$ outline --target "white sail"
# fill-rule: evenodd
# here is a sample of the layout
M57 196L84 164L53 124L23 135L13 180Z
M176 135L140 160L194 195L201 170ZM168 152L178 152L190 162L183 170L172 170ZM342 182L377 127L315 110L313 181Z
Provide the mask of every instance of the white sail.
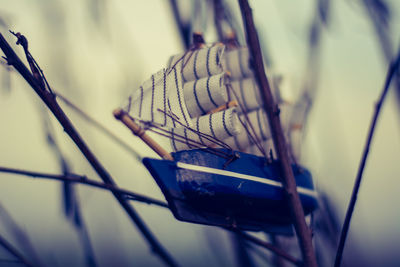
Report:
M229 83L226 73L221 73L221 74L210 76L193 81L187 82L184 85L184 97L190 116L193 118L203 115L216 108L220 106L225 104L228 100L227 95L227 88L226 84Z
M155 74L131 95L125 109L131 117L164 127L163 134L169 136L173 149L177 151L202 147L224 147L242 151L246 151L251 148L263 146L271 137L267 116L262 108L262 103L259 90L254 80L250 66L248 49L244 47L228 51L225 55L223 45L215 45L171 57L167 68ZM237 100L239 107L208 114L213 110L225 104L231 100ZM283 111L281 117L285 129L287 125L286 119L282 119Z
M128 99L123 109L125 111L133 118L143 122L148 122L162 126L170 127L174 127L178 122L185 125L190 126L191 120L184 100L182 76L180 74L180 66L177 66L173 69L169 70L163 69L152 75L150 79L146 81L137 89L136 89Z
M215 113L202 116L194 119L192 123L193 127L191 128L183 127L172 129L173 134L171 138L172 146L176 152L177 151L191 149L201 147L220 146L221 142L229 137L238 135L240 131L240 123L239 123L235 108L231 108L226 110Z
M168 64L168 68L171 68L175 66L180 65L183 70L182 73L183 80L186 82L200 79L206 77L214 75L219 74L223 72L223 68L221 60L225 49L225 46L221 44L217 44L213 46L195 50L190 50L183 54L178 55L171 57Z

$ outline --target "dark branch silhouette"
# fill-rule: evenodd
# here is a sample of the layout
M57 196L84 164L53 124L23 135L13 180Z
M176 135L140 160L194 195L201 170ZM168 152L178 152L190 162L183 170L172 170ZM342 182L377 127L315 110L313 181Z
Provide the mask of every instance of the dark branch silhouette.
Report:
M108 129L102 124L89 115L75 104L64 96L59 93L58 92L53 90L53 92L56 96L59 99L71 108L77 112L80 116L99 130L101 131L107 136L114 141L124 149L133 155L137 160L141 160L141 156L128 144Z
M399 67L400 61L400 49L397 56L397 57L392 63L389 67L384 86L379 99L375 107L375 111L373 115L365 145L361 160L355 181L351 197L345 218L341 233L334 266L339 267L341 263L342 258L346 240L349 229L352 216L356 202L362 179L364 170L366 163L375 129L382 105L389 90L391 82L393 78L397 73Z
M74 226L82 245L86 262L89 267L96 267L97 265L95 255L86 224L86 223L82 214L78 195L73 185L69 181L65 181L62 185L62 200L64 212L67 219ZM46 108L41 105L43 126L47 143L57 159L61 170L64 175L70 174L72 168L57 141L53 126Z
M6 56L7 63L11 65L21 74L51 111L63 127L65 132L66 132L77 146L93 168L104 182L104 183L115 186L115 182L107 171L99 161L80 136L78 132L64 112L58 104L53 94L44 88L40 86L40 82L30 72L22 62L4 38L2 34L0 34L0 47ZM120 193L114 191L113 194L120 204L124 209L142 234L148 242L151 247L152 251L156 253L168 266L177 266L177 264L148 228L136 211Z
M32 264L28 259L27 260L23 254L22 254L10 243L2 236L0 234L0 246L1 246L6 250L12 254L14 256L22 263L29 267L33 267L38 265L36 265Z
M190 34L191 30L191 26L190 23L184 22L180 12L178 4L176 0L170 0L170 4L172 9L173 15L174 18L179 30L183 45L184 45L185 50L189 49L191 45L191 38Z
M0 167L0 172L21 175L33 178L39 178L62 181L67 181L73 183L77 183L94 187L106 190L113 191L117 192L126 197L127 199L154 205L165 208L169 208L167 204L161 201L145 196L120 188L111 186L106 184L89 179L85 176L78 175L74 174L62 175L45 173L29 171L25 170L21 170L10 168ZM301 265L301 261L293 257L286 253L281 249L258 238L243 232L230 229L227 229L233 232L250 242L257 245L265 248L271 251L281 257L289 261L298 265Z
M232 15L230 10L229 5L225 0L212 0L213 7L214 19L214 23L218 38L219 41L224 43L228 48L232 47L236 47L240 46L239 42L239 38L238 34L239 28L234 16Z
M250 253L249 254L248 245L249 242L242 237L242 236L235 234L231 237L233 247L233 251L234 251L237 264L238 267L255 267L255 263L254 263Z
M281 167L283 176L282 182L284 186L285 195L290 208L303 257L304 262L306 266L313 267L317 266L316 259L312 244L312 237L311 232L305 221L305 216L296 187L293 171L290 164L288 149L282 128L279 116L279 109L273 98L270 86L267 77L265 73L263 60L258 35L254 23L251 9L247 0L239 0L241 10L246 32L246 38L252 60L252 64L255 77L259 86L264 103L264 108L267 114L276 152L281 163Z
M391 23L393 20L393 12L390 5L386 1L382 0L363 0L363 4L367 12L371 22L382 51L386 61L386 63L390 63L393 57L395 52L393 48L393 43L391 31ZM397 103L397 107L400 112L400 76L398 73L394 79L395 85L395 94Z
M302 266L303 262L300 260L288 254L283 250L267 242L253 236L242 231L228 229L234 232L238 235L244 239L264 248L269 250L284 259L298 266Z
M7 210L0 204L0 219L1 223L7 232L11 233L18 246L19 247L28 254L28 256L31 260L37 267L42 265L37 253L28 235L17 223L11 216Z

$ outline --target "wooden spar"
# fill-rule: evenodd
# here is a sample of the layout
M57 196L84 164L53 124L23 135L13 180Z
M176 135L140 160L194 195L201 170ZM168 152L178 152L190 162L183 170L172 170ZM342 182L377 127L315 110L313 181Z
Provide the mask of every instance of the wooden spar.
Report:
M173 158L172 155L163 148L154 140L151 137L147 135L144 129L142 128L136 123L133 120L126 112L121 109L116 109L113 113L116 119L120 120L123 123L132 131L132 133L139 137L142 140L154 151L165 160L171 160L172 162Z
M235 100L231 101L230 101L225 104L218 107L208 112L207 114L211 114L221 111L228 109L232 107L236 107L238 106L238 102Z
M193 48L196 49L200 49L205 47L205 43L203 35L201 32L193 32L193 37L192 35L193 41Z

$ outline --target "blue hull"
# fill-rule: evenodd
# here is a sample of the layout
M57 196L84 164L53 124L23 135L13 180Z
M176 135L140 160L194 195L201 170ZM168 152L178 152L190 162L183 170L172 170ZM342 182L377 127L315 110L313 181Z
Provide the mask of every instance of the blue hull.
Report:
M284 197L284 192L280 183L280 170L278 161L267 163L265 158L238 152L239 158L227 164L227 159L210 153L205 150L197 149L198 150L182 151L173 154L175 161L160 160L146 158L142 161L149 170L164 194L175 217L179 220L202 224L229 227L235 227L245 230L265 231L280 234L293 234L292 222L288 205ZM306 170L300 167L293 167L300 197L306 215L317 208L317 198L313 186L311 174ZM226 150L219 149L219 151L230 153Z

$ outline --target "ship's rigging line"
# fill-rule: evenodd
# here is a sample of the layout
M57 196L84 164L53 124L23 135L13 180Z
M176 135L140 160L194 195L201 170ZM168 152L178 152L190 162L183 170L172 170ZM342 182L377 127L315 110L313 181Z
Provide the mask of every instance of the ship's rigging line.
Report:
M145 124L145 130L148 130L162 136L172 139L177 142L184 143L188 145L188 147L201 148L205 148L203 143L199 142L176 133L173 130L171 131L161 127L155 124L139 120L137 120ZM241 102L242 101L237 100L239 105L243 111L245 122L238 116L239 121L242 125L250 139L256 146L265 157L267 157L265 151L262 147L261 141L260 141L250 120L247 115L246 110ZM176 123L180 125L185 128L185 134L187 129L197 134L198 136L208 140L216 145L227 148L228 150L233 151L233 150L229 145L222 141L210 135L203 133L181 123L174 113L168 114L168 112L159 109L157 110L164 113L168 116ZM214 149L213 147L207 146L205 149L209 152L225 158L230 158L235 155L222 152ZM234 91L229 85L228 90L234 94L236 99L239 99ZM250 129L246 126L248 125Z
M182 71L186 66L187 64L190 60L194 53L194 51L197 49L194 47L192 47L183 54L174 64L167 73L167 75L170 74L171 71L176 68L176 65L185 58L188 53L190 53L190 54L186 62L183 62L182 67ZM171 57L170 59L171 61L166 65L170 65L170 64L173 59L173 57Z
M176 133L174 131L170 131L154 124L151 124L147 130L168 138L172 138L175 141L182 143L186 143L189 147L191 146L197 148L203 148L204 144ZM196 130L183 124L175 118L169 114L166 115L169 116L176 122L185 128L190 130L215 144L219 145L226 148L231 151L234 151L229 145L218 139L214 137ZM232 157L232 154L229 154L222 151L216 150L212 147L206 147L207 151L216 155L226 158ZM176 137L182 138L177 140ZM159 130L157 131L153 129ZM165 111L160 111L163 112Z
M197 148L204 148L201 143L198 142L194 140L185 138L184 136L177 134L172 131L169 131L160 127L157 126L153 127L160 131L156 131L155 129L149 128L148 130L157 134L168 138L172 138L176 141L182 143L188 144L188 142L190 142L190 146ZM216 150L212 147L206 147L205 149L209 152L224 158L228 158L232 156L232 154L224 153L226 152ZM181 139L176 139L176 137L178 137ZM232 148L231 151L233 151Z
M233 48L237 48L241 46L240 45L237 32L241 32L238 29L238 24L235 20L231 13L229 7L228 9L229 4L225 4L223 0L214 0L214 15L215 15L222 10L222 16L215 16L215 24L217 27L217 32L220 36L219 37L221 41L225 41L222 39L225 39L222 33L218 31L218 24L221 28L220 24L222 20L226 22L230 29L229 29L234 38L236 42L233 46ZM233 93L240 107L243 112L245 118L254 135L253 138L247 128L243 123L239 116L239 120L245 129L248 135L254 139L252 140L258 149L265 158L268 158L267 154L264 149L261 140L259 139L251 122L247 115L248 111L245 103L241 103L240 99L232 88L231 84L227 85L228 100L232 99L231 98L231 93ZM237 144L238 148L241 147ZM266 141L270 138L268 138L264 141ZM243 101L245 100L243 96ZM236 143L236 137L235 140Z
M232 150L232 149L229 145L213 136L207 134L187 126L180 122L178 117L174 114L175 118L174 118L168 114L166 115L169 116L170 116L172 120L179 124L185 128L188 129L193 132L200 136L202 136L202 138L204 138L216 144L226 148L230 150ZM172 130L172 135L176 135L177 134L173 131ZM191 140L186 137L185 136L185 140ZM205 144L201 143L202 146L205 146L203 145ZM166 111L161 111L160 109L160 112L164 112ZM171 113L173 114L172 111Z
M236 155L233 154L229 154L222 151L216 150L215 148L209 147L203 148L205 147L198 145L202 143L200 143L192 140L189 140L194 143L190 144L194 147L198 148L202 148L207 152L211 153L226 159L229 159ZM172 137L168 134L166 134L153 130L155 129L149 129L149 131L153 132L161 136L162 136L170 138ZM184 139L184 137L180 135L176 134L174 135L183 139L177 140L176 141L187 144L187 140L189 139ZM171 134L169 131L161 128L158 129L164 131ZM192 144L195 143L197 144Z
M257 147L264 156L265 157L267 158L266 153L262 146L261 142L258 137L254 128L247 114L247 110L244 106L239 99L240 99L235 92L232 87L231 84L228 84L227 87L229 92L233 93L235 97L236 98L241 110L242 110L247 124L249 125L251 130L252 130L252 133L251 134L248 128L247 128L245 123L241 120L240 116L238 116L240 123L242 124L248 135L252 140L252 141ZM254 134L254 136L251 135Z
M205 144L202 142L202 138L206 139L217 146L224 147L231 151L234 151L229 145L213 136L203 133L180 122L178 116L170 111L169 112L159 109L157 110L162 113L171 118L173 122L178 124L184 127L184 132L185 136L178 134L172 130L171 131L163 128L155 124L136 119L144 124L146 130L148 130L162 136L169 138L174 141L186 144L190 148L204 148ZM238 116L239 121L245 130L250 142L255 145L262 155L267 159L267 155L262 145L260 138L258 138L256 131L247 114L247 109L229 83L226 86L228 95L233 94L236 99L239 106L243 113L244 120ZM190 54L185 62L181 62L183 66L181 72L187 64L194 53L195 47L192 47L181 56L168 71L167 75L171 73L172 70L176 68L177 64L183 60L189 52ZM222 153L219 151L215 150L213 146L206 146L205 149L214 154L227 158L232 157L233 154ZM188 130L198 135L200 142L194 140L187 137L187 130ZM130 113L132 97L129 97L127 112ZM241 151L244 148L238 147Z
M267 158L267 155L264 149L260 140L257 135L253 126L247 114L248 111L245 104L244 106L239 99L240 99L235 92L230 84L227 85L228 100L231 100L231 93L233 93L242 111L245 118L246 122L250 127L254 135L254 136L250 133L248 129L238 115L238 117L240 122L243 126L247 133L250 138L252 138L252 141L256 146L265 158ZM222 19L229 25L231 33L232 33L237 43L233 46L236 48L240 46L238 41L237 28L238 24L234 20L232 15L226 5L221 1L216 0L214 3L214 14L221 10L217 10L217 6L224 6L221 9L223 16L220 17L216 16L215 17L216 26L220 21L217 19ZM220 35L219 38L223 41L224 36ZM218 34L222 34L222 33L217 30ZM238 148L241 147L237 144ZM236 143L236 137L235 140Z

